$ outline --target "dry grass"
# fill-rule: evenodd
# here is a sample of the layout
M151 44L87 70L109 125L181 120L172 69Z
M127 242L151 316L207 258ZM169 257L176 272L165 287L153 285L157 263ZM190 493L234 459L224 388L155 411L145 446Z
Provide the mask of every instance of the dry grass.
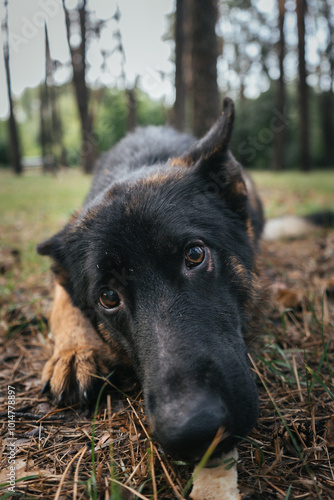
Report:
M19 254L11 252L15 246L8 244L0 255L0 326L1 334L0 367L0 434L1 438L0 473L0 487L1 499L11 495L6 484L10 441L8 411L8 385L15 387L16 495L24 498L59 499L99 498L104 499L167 499L182 498L182 492L191 475L192 467L172 461L151 438L144 414L140 389L128 381L126 386L116 388L106 384L96 415L86 415L76 407L57 409L40 392L40 372L49 352L47 316L50 305L50 281L48 272L30 274L22 281L22 265ZM252 354L260 395L260 415L258 424L250 436L239 445L239 483L245 499L334 499L334 344L334 231L295 241L284 241L263 244L263 262L272 298L260 337L253 346ZM7 230L8 242L12 237Z

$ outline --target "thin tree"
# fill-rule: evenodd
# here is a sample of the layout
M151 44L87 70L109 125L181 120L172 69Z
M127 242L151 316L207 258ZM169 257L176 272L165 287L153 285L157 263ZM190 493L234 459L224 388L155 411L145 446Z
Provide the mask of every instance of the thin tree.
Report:
M193 86L192 90L193 106L193 130L196 136L200 136L204 135L215 121L220 113L220 103L217 79L217 69L218 43L215 29L218 16L218 11L217 0L193 0L192 4L192 70Z
M122 87L125 88L125 95L127 103L126 132L130 132L134 130L137 124L137 87L139 79L138 74L135 80L134 84L132 88L127 88L127 82L125 69L126 57L120 27L121 12L118 5L117 6L116 11L112 18L117 22L118 28L113 34L113 38L117 40L117 46L108 54L111 54L118 51L121 57L120 66L120 73L119 80Z
M129 132L134 130L136 126L137 121L136 112L137 105L136 96L136 91L135 87L130 89L126 89L125 93L127 98L127 111L126 130Z
M186 7L185 0L177 0L176 5L174 34L175 44L175 90L176 94L173 109L172 123L176 129L183 131L185 127L186 94L186 86L184 70L185 58L185 9Z
M49 88L50 95L51 113L51 123L52 137L54 142L55 148L54 155L56 164L58 165L67 166L66 149L64 143L63 129L61 117L59 110L59 90L53 83ZM54 62L50 61L53 68L54 67ZM52 78L53 76L53 69L52 70Z
M192 52L192 22L193 0L184 0L184 33L185 39L184 43L183 64L183 76L185 84L186 89L185 110L185 127L191 129L193 122L193 75Z
M285 84L284 65L285 51L286 53L284 28L285 14L285 0L277 0L278 4L278 12L279 14L278 21L280 37L277 47L280 74L279 74L277 94L277 109L282 117L286 117L286 91ZM274 145L274 170L281 170L285 169L285 145L286 133L285 126L281 125L275 130ZM281 123L285 123L284 119Z
M299 108L300 130L300 146L301 150L300 152L301 170L305 171L309 171L311 167L310 154L310 140L309 117L309 95L307 81L306 82L307 75L305 53L305 18L307 10L307 0L296 0L297 25L298 31L298 59L299 81Z
M19 135L15 117L14 106L11 87L10 60L9 50L8 33L8 0L5 0L4 4L5 8L5 16L3 26L3 30L5 35L4 40L4 54L5 68L7 83L7 91L9 106L8 133L9 131L10 158L13 170L18 175L22 174L23 169L22 165L20 147Z
M326 57L329 64L329 86L328 90L324 91L321 96L322 126L322 132L324 148L324 161L327 166L333 166L334 162L334 150L333 146L334 128L334 51L334 24L333 17L331 14L330 0L324 0L323 5L325 17L327 19L328 27L328 37L326 51Z
M54 71L56 66L56 62L52 60L50 52L49 42L47 29L45 29L46 53L46 82L48 93L49 122L50 120L49 126L52 148L53 166L55 170L59 164L66 165L66 153L63 138L63 131L61 118L58 107L58 90L55 84L54 77Z
M52 132L51 115L51 109L50 105L51 97L51 87L52 71L47 30L45 24L45 76L44 83L40 85L39 91L40 99L40 132L39 136L42 155L43 171L48 172L50 168L53 168L54 157L53 153L53 149L55 142Z
M40 109L40 123L39 140L42 156L42 162L44 174L48 169L48 161L50 157L50 137L48 127L48 94L47 90L46 81L40 85L39 91Z
M78 9L78 23L81 40L78 47L73 47L70 42L71 34L71 16L65 5L65 0L63 0L63 5L65 14L68 44L70 49L73 74L72 80L74 87L81 125L81 158L83 169L85 173L92 173L97 155L96 144L93 134L93 128L92 117L89 112L89 90L86 83L86 48L87 26L87 0L82 0Z

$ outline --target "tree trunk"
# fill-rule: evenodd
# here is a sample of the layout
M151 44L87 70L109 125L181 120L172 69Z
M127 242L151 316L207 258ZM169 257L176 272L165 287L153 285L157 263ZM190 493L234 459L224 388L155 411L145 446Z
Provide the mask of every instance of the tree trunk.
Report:
M277 46L278 48L278 52L280 75L278 81L277 104L277 109L283 118L281 122L274 132L275 133L274 140L274 170L281 170L285 169L285 145L286 131L285 127L286 119L285 121L286 113L286 94L284 72L285 44L284 26L285 14L285 0L278 0L279 22L280 39Z
M63 135L61 118L58 109L57 88L54 83L54 64L51 58L47 30L45 26L46 54L46 82L48 94L48 103L49 125L49 132L51 147L50 147L53 160L53 170L56 171L57 167L63 162L64 158L66 164L66 155L63 140Z
M53 84L49 89L51 109L51 124L53 141L56 148L54 152L55 160L55 164L56 168L60 165L66 166L66 154L65 147L63 141L63 132L61 119L58 108L58 94L57 89Z
M79 19L81 42L78 48L73 48L70 43L71 25L70 15L65 6L65 1L63 0L66 22L68 43L70 49L73 72L73 77L72 79L74 87L81 125L81 157L83 169L85 173L92 173L97 156L96 143L93 134L92 118L89 113L89 92L87 87L85 78L86 74L86 9L87 0L83 0L81 5L78 10L79 14Z
M185 127L186 94L186 87L184 71L185 32L185 0L177 0L176 4L175 25L175 87L176 95L173 110L173 116L172 123L176 129L183 131Z
M4 52L5 69L7 82L7 92L9 104L9 109L8 130L9 136L10 154L11 164L15 174L20 175L23 171L20 149L20 144L18 130L15 117L13 99L12 100L11 81L9 58L8 27L8 0L5 0L4 4L5 8L4 31L5 31Z
M300 128L300 146L301 150L300 154L301 170L305 171L309 171L311 167L310 154L310 142L309 119L309 105L308 86L306 80L307 74L306 70L305 51L305 17L307 9L307 0L296 0L297 25L298 29L298 38L299 82L299 106Z
M47 117L46 115L48 107L47 103L47 99L46 82L40 85L39 93L40 99L40 128L39 139L42 156L43 172L46 173L48 169L47 159L48 157L48 142L47 121Z
M41 84L40 89L40 141L42 156L44 173L54 170L54 156L53 152L55 141L52 132L51 111L50 106L52 82L52 70L47 31L46 26L45 27L45 79L44 84Z
M203 136L209 129L218 117L220 113L220 103L217 79L217 68L218 46L215 28L218 15L217 0L193 0L192 25L192 64L193 86L193 129L196 136Z
M183 75L185 86L185 129L193 130L193 76L192 53L192 22L193 0L184 0L184 51L182 60L183 62Z
M320 97L321 101L322 127L322 134L324 150L324 162L327 167L332 167L334 163L333 152L333 136L334 138L333 119L334 108L333 101L333 92L329 90L330 91L323 92Z
M126 89L127 103L128 111L126 129L128 132L134 130L136 126L137 122L136 110L137 106L136 97L136 87L135 87L131 89Z
M328 91L322 93L321 97L323 141L324 149L324 158L326 166L334 166L334 160L333 139L334 135L334 93L333 89L334 85L334 24L332 20L330 9L330 4L329 0L325 0L324 3L325 17L327 18L329 35L326 51L327 58L330 66L329 74L330 78L330 86Z

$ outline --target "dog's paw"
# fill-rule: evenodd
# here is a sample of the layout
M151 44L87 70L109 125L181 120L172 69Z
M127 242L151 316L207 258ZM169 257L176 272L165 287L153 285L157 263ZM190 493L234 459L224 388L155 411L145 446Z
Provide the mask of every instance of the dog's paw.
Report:
M42 374L42 382L43 386L42 393L50 392L52 396L58 405L70 405L79 402L82 407L89 407L96 399L98 395L98 390L102 383L101 376L107 376L110 371L110 356L107 348L103 351L91 347L85 348L81 347L55 352L45 365Z

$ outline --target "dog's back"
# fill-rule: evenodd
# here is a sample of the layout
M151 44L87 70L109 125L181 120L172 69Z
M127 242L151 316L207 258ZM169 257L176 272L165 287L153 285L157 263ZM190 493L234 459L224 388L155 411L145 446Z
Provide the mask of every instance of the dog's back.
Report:
M119 182L132 175L135 176L136 170L147 167L151 167L157 164L164 163L169 159L180 156L188 150L195 141L195 138L190 135L178 132L174 129L170 127L148 126L150 127L139 127L133 132L129 134L123 139L113 148L102 155L96 167L93 182L85 203L87 205L97 196L114 182Z

